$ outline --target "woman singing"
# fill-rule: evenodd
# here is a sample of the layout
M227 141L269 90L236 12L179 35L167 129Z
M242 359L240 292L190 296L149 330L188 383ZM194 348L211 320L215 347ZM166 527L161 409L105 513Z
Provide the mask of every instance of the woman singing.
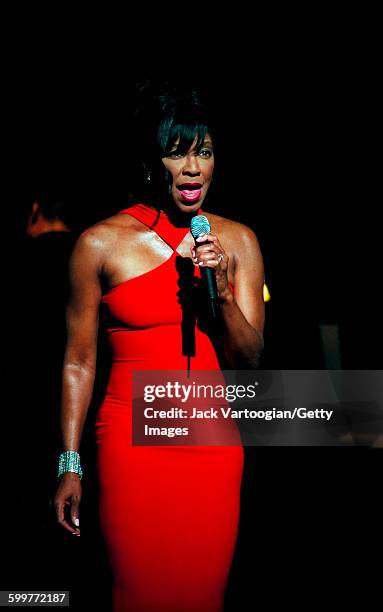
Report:
M132 444L132 370L213 370L256 367L263 344L264 309L263 298L263 262L255 232L242 224L202 209L214 171L214 128L195 92L188 95L164 94L152 99L150 107L143 105L137 118L144 196L133 205L84 231L77 241L70 261L71 295L67 310L68 337L63 370L62 409L61 421L63 442L58 475L61 479L54 499L58 522L71 533L80 535L79 516L82 471L79 453L82 432L94 385L99 320L104 322L114 355L106 392L96 418L97 466L99 485L99 516L114 578L113 594L114 612L217 612L223 609L225 590L236 542L243 461L243 446L138 446ZM201 314L201 268L213 268L218 292L220 343L214 342ZM195 241L190 232L191 219L204 213L211 227L210 233ZM196 308L192 351L185 340L185 307ZM183 277L191 277L193 281L185 291ZM70 506L70 519L64 515L64 507Z

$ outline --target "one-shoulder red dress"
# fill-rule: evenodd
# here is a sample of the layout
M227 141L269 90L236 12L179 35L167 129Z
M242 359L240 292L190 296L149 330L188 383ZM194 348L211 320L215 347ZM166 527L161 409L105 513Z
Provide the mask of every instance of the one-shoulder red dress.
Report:
M220 366L212 342L204 331L195 326L195 356L187 357L182 349L182 308L177 296L180 288L176 260L181 256L176 250L190 230L173 226L165 212L158 212L145 204L137 204L120 212L133 216L159 235L173 250L172 256L156 268L120 284L103 295L101 307L109 341L112 346L113 360L105 396L96 416L97 467L99 482L99 505L100 521L113 573L113 592L114 612L222 612L225 590L236 542L239 516L240 489L243 469L243 449L241 444L230 446L138 446L132 444L132 370L184 370L188 367L197 370L219 370ZM200 277L200 268L192 266L196 275Z

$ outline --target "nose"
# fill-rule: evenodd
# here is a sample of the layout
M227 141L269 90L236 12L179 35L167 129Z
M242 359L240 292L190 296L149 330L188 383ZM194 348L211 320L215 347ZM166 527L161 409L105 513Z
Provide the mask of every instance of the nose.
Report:
M190 155L186 155L185 163L182 172L183 175L194 176L198 176L200 173L199 161L197 156L193 154L188 154Z

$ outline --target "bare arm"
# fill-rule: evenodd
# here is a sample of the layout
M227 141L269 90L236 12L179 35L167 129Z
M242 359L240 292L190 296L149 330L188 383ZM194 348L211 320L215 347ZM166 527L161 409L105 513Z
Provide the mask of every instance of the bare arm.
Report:
M82 432L92 395L96 368L99 302L101 298L101 291L99 279L100 269L100 258L96 240L90 230L80 236L73 251L70 263L71 296L67 308L67 341L63 367L62 387L61 422L63 445L63 450L79 450Z
M230 368L254 368L258 366L260 354L263 348L264 310L263 290L264 278L263 260L257 238L251 229L243 225L238 224L235 228L235 236L233 242L235 246L235 268L234 279L235 297L230 291L227 274L229 259L216 235L208 234L209 242L197 248L198 255L193 261L199 265L207 265L215 268L218 294L221 300L221 309L224 325L223 336L225 359ZM220 252L224 255L221 262L216 261ZM192 248L192 256L196 249Z
M100 243L93 230L89 229L81 234L77 241L71 256L69 265L71 292L66 314L67 328L67 340L63 366L62 381L61 424L63 450L79 451L82 433L92 395L96 368L99 307L101 292L99 277L101 266L101 254ZM68 472L63 475L55 499L55 504L58 521L64 528L79 535L79 530L69 525L64 518L64 506L70 503L72 508L72 522L77 525L81 495L80 477L74 473Z
M253 231L249 228L243 227L241 234L238 238L235 259L235 268L234 283L235 297L229 292L224 292L221 297L222 301L221 310L225 324L224 333L224 340L225 356L231 367L241 368L257 368L263 347L263 335L265 314L263 294L264 274L263 260L258 241Z

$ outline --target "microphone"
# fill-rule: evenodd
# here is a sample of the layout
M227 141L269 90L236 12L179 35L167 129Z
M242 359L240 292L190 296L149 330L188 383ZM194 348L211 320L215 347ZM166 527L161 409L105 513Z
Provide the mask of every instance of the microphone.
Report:
M209 311L213 318L217 318L217 313L218 295L214 268L200 266L201 276L205 284L209 302ZM203 215L196 215L191 220L190 231L195 240L200 236L210 233L211 227L207 218ZM198 242L196 245L200 245L205 243Z

